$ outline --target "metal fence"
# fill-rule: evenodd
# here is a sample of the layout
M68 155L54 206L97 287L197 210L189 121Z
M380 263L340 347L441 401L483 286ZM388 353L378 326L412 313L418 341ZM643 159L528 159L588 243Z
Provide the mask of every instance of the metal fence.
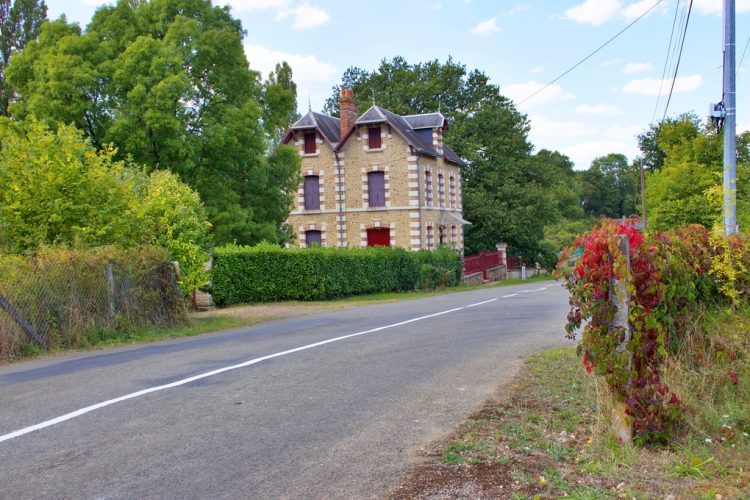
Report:
M34 259L0 256L0 359L12 358L30 344L45 348L81 346L91 342L94 336L103 337L116 335L134 328L175 325L185 319L185 302L178 287L175 267L158 252L131 250L109 255L104 252L91 253L70 251L58 251Z

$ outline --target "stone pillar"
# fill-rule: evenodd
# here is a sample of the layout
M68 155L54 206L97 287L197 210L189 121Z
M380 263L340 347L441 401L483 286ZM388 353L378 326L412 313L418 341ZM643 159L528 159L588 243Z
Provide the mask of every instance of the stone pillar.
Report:
M500 253L500 264L507 267L507 260L506 256L507 244L505 243L498 243L496 244L496 248Z

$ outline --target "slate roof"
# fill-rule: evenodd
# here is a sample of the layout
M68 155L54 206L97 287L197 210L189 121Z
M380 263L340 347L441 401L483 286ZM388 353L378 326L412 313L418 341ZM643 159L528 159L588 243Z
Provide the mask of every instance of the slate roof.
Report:
M417 129L440 127L444 125L445 118L439 113L434 113L422 115L412 115L404 117L374 105L365 112L354 124L361 125L373 123L387 123L421 154L437 157L442 157L453 163L465 164L449 147L443 146L443 153L438 152L434 147L431 141L426 140L421 134L417 133Z
M356 120L355 125L362 125L380 123L386 123L401 136L410 145L416 149L419 153L435 157L441 157L448 161L456 164L463 165L463 160L451 149L444 144L442 154L434 148L431 140L424 137L417 130L441 127L445 125L446 119L441 113L401 116L374 105L364 113ZM291 126L287 139L293 130L318 129L334 149L341 145L341 141L347 138L340 138L340 119L323 114L310 111Z
M444 127L446 119L440 112L434 113L402 116L413 129L422 129Z
M290 127L291 130L297 130L315 128L319 129L321 133L334 148L340 141L340 119L323 114L310 111Z

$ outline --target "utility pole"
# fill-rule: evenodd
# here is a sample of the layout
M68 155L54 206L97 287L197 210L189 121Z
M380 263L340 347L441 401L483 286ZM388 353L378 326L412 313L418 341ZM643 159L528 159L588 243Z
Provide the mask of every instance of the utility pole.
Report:
M647 220L645 190L645 175L643 165L643 160L639 158L640 180L641 184L642 212L642 227L644 234L647 229Z
M730 235L736 233L738 229L736 219L736 103L735 82L736 78L735 57L735 0L724 0L724 40L723 101L726 112L724 123L724 144L723 159L724 171L723 175L724 215L724 223L725 235Z

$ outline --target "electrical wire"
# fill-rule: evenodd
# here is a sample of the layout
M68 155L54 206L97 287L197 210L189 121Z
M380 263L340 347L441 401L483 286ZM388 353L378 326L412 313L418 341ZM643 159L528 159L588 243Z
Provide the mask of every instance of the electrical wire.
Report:
M740 69L749 45L750 45L750 37L748 37L748 41L747 41L741 57L736 71L739 72L739 68Z
M693 4L693 0L691 0L688 9L687 16L685 24L683 31L679 54L677 60L670 90L662 119L662 123L666 118L666 117L673 92L678 72L685 41L691 13Z
M665 0L657 0L655 4L620 31L595 50L579 61L547 84L530 95L517 103L517 106L520 105L534 97L561 79L601 50L617 38L664 1Z
M662 88L669 64L670 56L672 52L672 44L676 26L680 3L680 0L676 0L675 9L671 31L667 51L665 58L664 66L660 82L658 95L652 118L652 122L654 121L658 112L658 109L661 98Z

